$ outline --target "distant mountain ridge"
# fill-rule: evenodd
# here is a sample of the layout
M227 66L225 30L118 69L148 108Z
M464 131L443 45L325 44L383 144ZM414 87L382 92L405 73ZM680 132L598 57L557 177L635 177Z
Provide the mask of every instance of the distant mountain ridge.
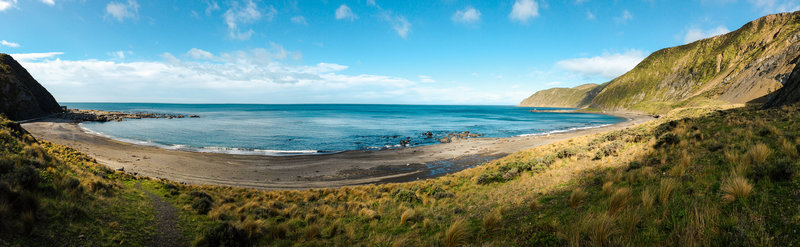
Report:
M60 106L52 95L41 85L13 58L7 54L0 53L0 112L13 120L24 120L39 117L51 113L60 111Z
M616 111L634 111L650 113L661 113L677 107L702 104L764 102L770 94L783 87L794 69L800 55L800 12L769 15L750 22L730 33L701 40L688 44L659 50L651 54L630 71L586 93L585 98L570 107L585 107ZM534 94L519 105L524 106L549 106L526 104L532 102L543 104L547 103L545 98L576 98L576 90L561 90L559 94Z

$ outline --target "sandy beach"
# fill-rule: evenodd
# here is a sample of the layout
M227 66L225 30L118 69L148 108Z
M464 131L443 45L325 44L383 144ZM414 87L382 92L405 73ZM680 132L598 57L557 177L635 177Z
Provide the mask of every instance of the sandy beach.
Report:
M48 118L21 124L37 138L72 147L93 157L100 163L114 169L123 169L129 173L193 184L213 184L265 189L294 189L336 187L361 184L410 181L438 176L468 168L525 149L575 137L631 127L651 120L652 116L631 114L614 114L631 120L608 126L549 135L500 138L475 138L456 141L451 143L375 151L348 151L334 154L287 156L241 155L217 153L204 153L164 149L156 147L132 144L85 132L78 124L64 119Z

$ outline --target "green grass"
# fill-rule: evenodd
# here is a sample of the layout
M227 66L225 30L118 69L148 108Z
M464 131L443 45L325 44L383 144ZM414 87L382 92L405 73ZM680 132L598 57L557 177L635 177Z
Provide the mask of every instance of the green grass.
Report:
M105 246L114 245L144 245L157 232L153 208L145 192L159 195L179 209L179 224L188 244L204 245L313 246L443 246L460 244L498 246L627 245L798 245L800 241L794 231L800 227L800 182L797 157L800 123L800 106L761 110L755 108L723 109L712 107L676 109L653 122L629 129L577 138L519 152L480 166L435 179L405 183L291 191L268 191L220 186L183 185L168 181L138 178L104 168L86 156L66 147L32 139L9 120L0 124L3 169L0 196L23 194L35 199L38 208L33 216L0 200L0 215L4 229L23 229L1 232L0 245L43 245L57 241ZM30 181L20 169L35 168L36 186L26 186Z

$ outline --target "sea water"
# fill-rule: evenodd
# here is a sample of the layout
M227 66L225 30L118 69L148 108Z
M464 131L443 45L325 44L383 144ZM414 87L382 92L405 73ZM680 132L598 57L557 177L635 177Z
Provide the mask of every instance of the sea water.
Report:
M142 112L189 115L199 115L199 118L151 119L132 119L119 122L87 122L80 125L87 131L119 140L139 144L201 152L218 152L238 154L287 155L331 153L351 150L372 150L401 147L401 141L408 141L408 146L440 144L440 139L451 133L467 131L487 137L507 137L555 133L604 126L621 122L624 118L598 114L538 112L526 107L502 106L424 105L304 104L289 105L239 104L167 104L145 103L61 103L70 108L130 112ZM432 132L432 138L427 137L426 132ZM555 108L536 108L542 111Z

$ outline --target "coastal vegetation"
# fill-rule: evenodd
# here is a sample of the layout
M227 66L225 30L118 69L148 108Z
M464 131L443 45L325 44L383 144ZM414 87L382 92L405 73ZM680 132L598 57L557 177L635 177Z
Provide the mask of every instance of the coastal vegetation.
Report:
M795 68L800 51L800 46L797 41L800 37L800 12L769 15L755 20L729 33L679 46L661 49L651 54L630 71L591 90L586 90L581 86L571 89L549 89L536 93L522 102L521 106L545 107L550 106L563 107L588 108L613 111L618 110L643 112L653 114L663 114L674 108L737 103L764 102L767 96L781 88ZM575 103L569 106L564 103Z
M156 195L178 210L177 224L185 241L201 246L373 245L386 246L440 245L447 246L480 245L701 245L732 243L748 245L793 245L799 242L795 232L800 226L798 162L800 105L769 109L716 107L679 108L654 121L629 129L583 137L522 151L483 165L439 178L414 182L321 189L273 191L205 185L190 185L136 176L108 169L70 148L34 139L14 122L4 119L0 131L2 154L0 216L3 220L2 245L24 245L57 241L77 242L84 241L98 245L146 245L159 234L157 211L149 195Z

